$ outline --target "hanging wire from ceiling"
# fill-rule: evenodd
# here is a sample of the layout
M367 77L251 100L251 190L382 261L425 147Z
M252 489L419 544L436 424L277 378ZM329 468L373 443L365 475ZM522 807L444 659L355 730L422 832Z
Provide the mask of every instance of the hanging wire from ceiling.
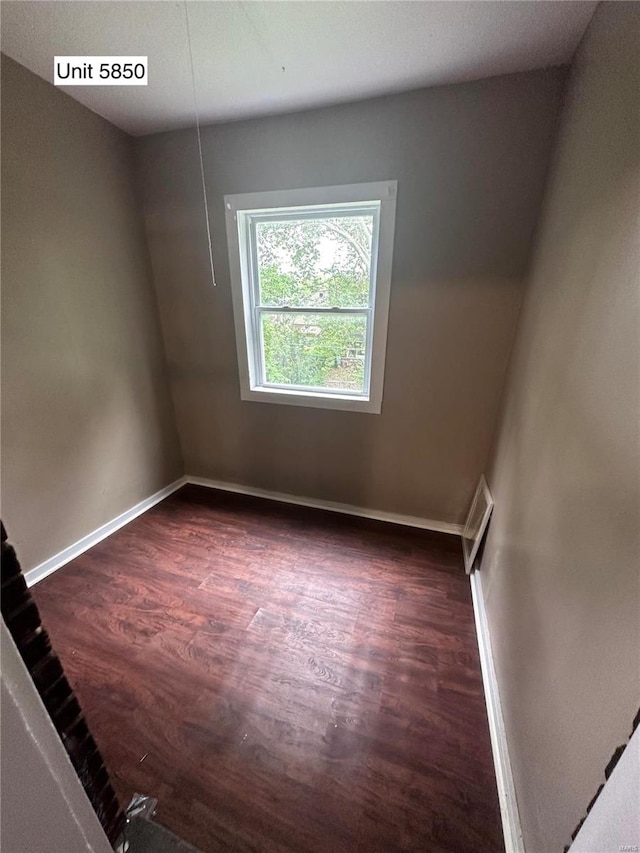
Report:
M198 147L203 199L210 265L212 285L216 287L215 275L209 213L202 148L199 114L195 76L190 23L188 4L188 0L184 0L184 5L189 52L191 73L191 78Z

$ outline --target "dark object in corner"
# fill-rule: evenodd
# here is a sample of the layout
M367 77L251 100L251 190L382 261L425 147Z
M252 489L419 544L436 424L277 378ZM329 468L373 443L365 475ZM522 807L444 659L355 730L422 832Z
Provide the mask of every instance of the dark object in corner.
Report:
M6 625L32 678L44 705L48 712L109 841L113 845L121 833L124 823L124 815L111 784L107 770L58 657L52 647L47 633L42 624L37 607L28 589L13 547L8 542L4 526L1 521L1 611Z
M138 817L133 817L127 825L126 838L129 845L129 853L201 853L196 848L176 836L164 827L152 821Z
M617 747L617 748L614 752L612 757L606 767L604 772L605 774L605 779L608 780L610 776L618 762L625 749L626 744L624 744Z

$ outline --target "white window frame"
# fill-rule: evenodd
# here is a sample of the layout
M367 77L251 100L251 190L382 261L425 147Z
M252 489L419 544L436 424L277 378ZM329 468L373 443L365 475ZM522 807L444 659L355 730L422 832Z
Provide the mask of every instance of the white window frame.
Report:
M245 400L373 413L381 413L382 404L397 190L396 180L349 185L228 195L224 196L230 270L240 381L241 400ZM263 360L261 351L259 317L264 308L255 304L257 292L255 242L251 235L256 221L267 216L294 215L297 219L323 212L329 214L333 206L340 206L343 215L353 212L372 212L374 216L371 267L371 299L368 308L354 308L351 313L367 314L367 336L364 393L359 393L267 385L261 377ZM308 313L350 313L348 308L314 308L307 306ZM303 308L278 309L278 313L288 311L303 312Z

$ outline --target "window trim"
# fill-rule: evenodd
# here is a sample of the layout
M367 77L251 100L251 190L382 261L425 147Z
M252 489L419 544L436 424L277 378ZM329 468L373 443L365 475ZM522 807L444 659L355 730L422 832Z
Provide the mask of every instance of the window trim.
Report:
M370 183L228 195L224 196L231 283L239 369L241 399L245 400L380 414L382 405L397 190L397 180ZM249 235L250 223L261 214L267 216L276 209L278 220L291 209L291 216L301 217L294 208L304 207L315 208L308 215L334 205L364 209L369 204L379 205L377 226L372 244L372 274L373 299L367 307L353 307L357 313L368 314L366 353L370 354L369 386L363 394L351 394L340 391L310 390L306 388L260 384L254 366L263 362L256 358L256 346L260 346L256 307L262 312L266 307L253 305L257 284L253 279L253 265L248 263L248 252L252 245ZM330 309L315 309L315 313L332 313ZM282 308L267 309L282 313ZM306 309L292 308L295 313ZM334 313L346 313L347 308Z

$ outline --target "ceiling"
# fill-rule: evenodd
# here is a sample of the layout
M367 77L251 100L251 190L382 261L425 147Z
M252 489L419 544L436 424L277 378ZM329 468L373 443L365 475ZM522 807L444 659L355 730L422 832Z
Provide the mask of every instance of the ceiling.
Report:
M464 81L569 62L598 3L550 0L530 2L410 2L402 0L323 0L245 2L241 0L190 1L188 11L191 28L197 96L202 124L292 111L433 85ZM46 80L52 81L54 55L148 55L150 84L146 87L66 87L68 94L134 136L193 125L194 107L184 0L136 2L92 0L41 2L3 0L0 8L2 20L1 50Z

